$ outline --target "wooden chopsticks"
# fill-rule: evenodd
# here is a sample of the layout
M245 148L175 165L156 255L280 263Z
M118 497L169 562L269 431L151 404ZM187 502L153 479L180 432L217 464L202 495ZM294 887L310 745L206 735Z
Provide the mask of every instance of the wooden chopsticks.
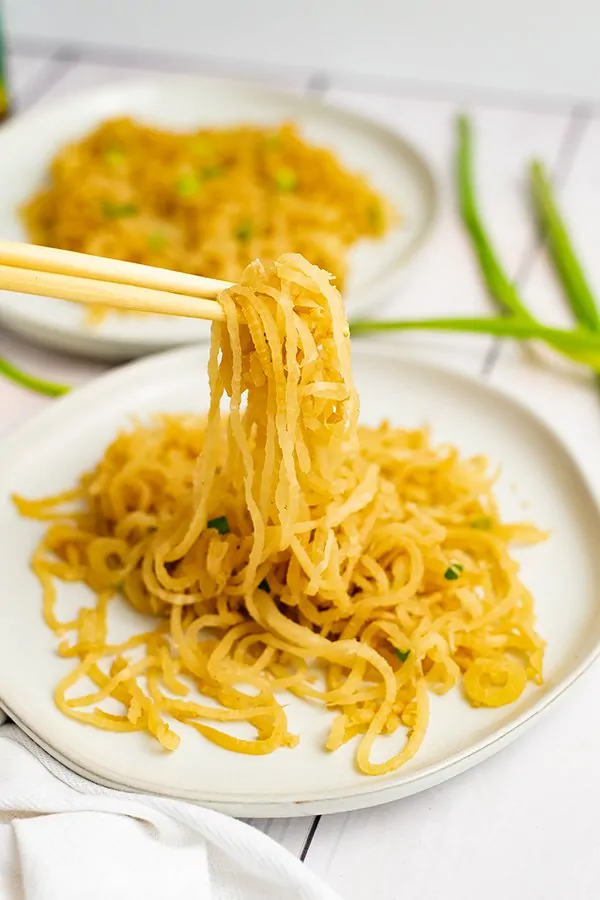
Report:
M231 286L229 282L158 268L58 249L0 240L0 289L64 299L89 305L100 305L129 311L148 312L215 320L222 320L224 316L221 305L214 299L223 290Z

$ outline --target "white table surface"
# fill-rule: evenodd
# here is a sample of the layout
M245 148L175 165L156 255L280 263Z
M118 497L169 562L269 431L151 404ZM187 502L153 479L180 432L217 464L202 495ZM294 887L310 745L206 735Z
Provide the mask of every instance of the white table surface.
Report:
M596 900L600 895L600 712L600 665L596 665L536 727L493 759L446 784L412 798L369 811L312 819L257 821L253 823L289 848L349 900L413 900ZM376 90L371 80L368 93L353 91L320 73L325 101L360 109L396 128L420 146L434 165L443 189L443 212L436 236L410 282L389 309L399 315L488 314L492 311L455 211L451 180L452 119L458 109L467 109L474 117L478 131L477 167L483 205L502 256L532 307L549 322L568 322L567 310L536 244L523 188L524 165L535 155L547 161L559 179L563 203L592 280L600 296L600 123L593 108L572 108L563 101L536 103L525 97L503 101L477 93L413 96ZM532 407L562 434L600 496L600 398L590 378L508 342L497 344L488 338L409 335L396 338L399 351L456 367L492 381ZM135 62L116 67L111 61L76 59L69 49L48 47L11 56L13 87L21 109L73 90L127 76L137 69ZM62 357L0 332L0 354L46 377L77 384L102 372L100 364ZM51 401L0 380L0 431L5 433ZM230 73L269 80L307 91L316 80L262 69Z

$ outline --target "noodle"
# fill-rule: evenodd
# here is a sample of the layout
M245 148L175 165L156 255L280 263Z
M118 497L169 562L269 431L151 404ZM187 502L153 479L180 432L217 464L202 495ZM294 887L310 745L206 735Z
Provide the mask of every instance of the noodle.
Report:
M473 706L499 706L516 701L529 681L541 684L544 643L536 632L532 597L519 579L519 567L508 551L512 539L533 542L543 537L533 526L501 524L485 458L462 458L453 446L434 447L426 430L403 430L385 422L375 428L358 426L359 403L352 379L349 332L340 295L324 271L289 253L266 269L258 262L247 267L241 283L221 295L226 321L213 324L208 376L211 394L209 416L163 416L119 434L94 470L83 475L76 490L41 501L15 499L22 514L51 523L34 555L33 566L43 586L45 622L61 636L59 653L78 662L56 689L56 702L64 714L100 728L123 731L145 730L169 751L177 746L179 726L191 726L207 739L236 753L261 754L296 745L299 737L289 733L282 690L333 712L328 751L357 737L356 764L371 776L392 772L417 753L427 730L429 693L443 694L459 685ZM118 645L108 642L109 607L121 598L156 621L155 628ZM72 622L60 624L55 615L56 579L85 582L99 597L95 606L81 610ZM381 763L377 738L398 731L404 744ZM254 731L254 738L231 732L237 722ZM102 706L107 700L121 708L119 716ZM74 698L72 691L81 680L89 685Z
M348 251L359 239L383 237L396 217L389 204L379 196L363 176L347 171L332 152L306 143L291 123L272 128L246 127L201 130L193 133L166 132L128 119L107 120L86 137L63 148L51 163L48 183L21 208L30 239L40 244L235 281L245 265L255 258L275 259L291 248L334 274L341 291L346 280Z

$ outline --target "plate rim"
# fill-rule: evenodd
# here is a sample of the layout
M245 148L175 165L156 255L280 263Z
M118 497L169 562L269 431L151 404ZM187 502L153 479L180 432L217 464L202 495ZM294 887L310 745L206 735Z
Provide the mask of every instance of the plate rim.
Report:
M212 795L211 799L198 799L198 791L178 791L178 798L222 811L235 816L280 818L343 812L376 806L420 792L457 775L490 757L517 738L559 699L586 671L600 655L600 635L591 648L567 674L549 688L522 713L464 749L421 770L386 782L366 778L364 785L336 789L319 798L307 792L308 799L260 800L236 801L233 794ZM468 373L445 365L407 356L397 359L402 346L373 338L360 338L353 341L352 354L367 357L375 355L380 359L383 355L414 370L452 379L508 404L529 418L552 442L577 476L596 517L600 522L600 500L585 471L560 434L534 410L498 385L482 382ZM73 398L85 403L114 381L118 384L140 371L171 364L177 359L191 357L199 347L193 346L173 349L151 357L139 359L96 378L38 412L0 440L0 462L11 457L32 430L42 423L51 427L53 420ZM0 698L0 706L41 746L66 765L94 782L122 790L168 796L174 795L140 779L135 786L122 784L106 775L98 775L55 749L25 724L18 703L13 714L10 704Z
M440 218L442 188L433 166L418 145L391 126L375 117L316 96L310 92L296 93L292 90L234 78L188 73L157 73L144 76L114 79L98 86L79 89L45 103L36 104L6 123L0 130L0 156L5 140L37 120L51 120L54 114L89 101L97 104L101 99L124 94L132 95L145 91L159 91L179 85L191 87L197 85L212 86L223 90L289 104L291 117L295 109L314 111L328 109L334 117L350 124L358 132L364 132L365 128L376 135L382 142L392 140L399 152L417 168L427 196L427 214L422 225L405 249L383 270L373 278L371 286L348 297L351 315L361 315L378 305L394 288L419 256L428 249ZM75 325L66 328L43 322L7 302L0 292L0 321L13 331L38 343L95 358L122 360L149 353L189 345L190 340L177 339L168 345L157 337L139 337L133 330L122 339L117 335L106 335L100 330L91 331Z

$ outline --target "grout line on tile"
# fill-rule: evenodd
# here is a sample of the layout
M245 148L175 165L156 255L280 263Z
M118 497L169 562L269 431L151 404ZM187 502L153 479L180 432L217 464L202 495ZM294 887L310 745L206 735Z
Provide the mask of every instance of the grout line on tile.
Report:
M50 55L38 76L34 79L29 88L23 91L22 96L17 105L17 114L21 113L41 100L54 86L60 82L79 60L77 52L68 44L58 48Z
M306 86L308 92L323 100L332 87L332 84L328 73L321 70L317 70L309 77Z
M521 108L535 112L565 115L574 105L584 102L580 98L533 93L456 83L452 84L377 74L358 74L343 70L329 70L325 75L336 88L434 100L456 100L515 109ZM105 65L116 65L133 69L147 67L166 70L215 72L224 76L267 74L276 78L284 73L310 77L310 73L302 66L287 64L277 64L265 67L253 60L236 58L228 59L208 54L196 57L192 54L178 55L168 51L154 51L138 47L77 41L71 44L84 62L94 62ZM56 48L56 40L15 35L10 42L13 51L25 55L44 55Z
M269 77L273 81L281 81L283 75L283 84L289 83L289 75L295 75L299 81L306 83L314 73L314 69L288 65L266 65L250 60L228 59L210 55L196 56L188 54L178 55L164 51L152 51L141 48L112 46L81 42L73 42L69 44L82 63L119 67L135 71L141 69L153 69L157 72L177 72L236 79L245 78ZM47 42L42 39L21 38L17 36L11 42L12 51L17 54L28 55L47 55L48 46L55 46L54 42Z

